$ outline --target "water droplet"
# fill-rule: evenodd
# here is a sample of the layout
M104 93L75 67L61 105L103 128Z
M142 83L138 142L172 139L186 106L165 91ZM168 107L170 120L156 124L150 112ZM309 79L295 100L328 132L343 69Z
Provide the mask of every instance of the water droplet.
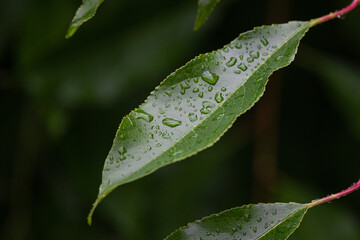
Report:
M263 35L260 40L263 45L266 46L270 43L268 41Z
M237 63L237 59L235 57L231 57L230 59L226 64L227 67L231 67L235 65Z
M280 61L281 60L283 56L278 56L274 59L277 61Z
M189 119L191 122L195 122L198 118L196 114L194 113L189 113L188 115Z
M182 122L178 120L171 118L166 118L162 120L162 123L167 126L172 127L176 127L182 124Z
M199 89L198 88L194 88L193 91L193 93L199 92Z
M197 95L201 98L203 98L203 92L201 92Z
M184 81L180 83L181 89L181 91L180 91L182 95L184 95L187 88L188 90L190 87L188 83Z
M215 99L217 103L221 103L224 99L221 92L217 92L215 95Z
M251 215L247 213L245 214L244 215L244 220L247 222L249 222L251 218Z
M171 138L169 134L167 132L163 132L162 134L162 138L165 139L170 139Z
M203 73L201 77L201 79L212 85L215 85L217 82L219 78L219 76L215 74L208 71L207 71Z
M256 59L258 59L260 55L259 52L255 52L253 51L249 53L250 57Z
M277 213L277 209L272 209L271 212L273 216L274 214L274 217Z
M210 87L209 85L208 90L210 93L213 89L213 87L211 86Z
M243 71L246 71L248 68L244 63L240 63L237 67Z
M261 222L262 220L262 218L260 216L257 220L257 222Z
M242 48L242 44L239 42L237 42L235 46L235 48L240 49Z
M201 110L200 111L201 113L206 114L210 113L215 106L215 104L211 102L207 101L203 101L205 102L202 102L202 106L203 106Z
M126 153L127 151L125 147L124 146L120 146L118 151L120 155L122 155Z
M221 91L225 92L227 90L224 86L223 88L222 86Z
M153 121L154 117L150 114L140 109L138 109L134 111L134 115L135 119L141 119L149 123L152 121Z
M214 117L213 119L214 121L219 119L223 117L224 115L224 113L220 112L222 113L220 113L215 116Z
M154 146L159 147L163 146L162 145L161 143L158 143Z
M253 232L256 233L257 231L257 227L255 225L253 228Z

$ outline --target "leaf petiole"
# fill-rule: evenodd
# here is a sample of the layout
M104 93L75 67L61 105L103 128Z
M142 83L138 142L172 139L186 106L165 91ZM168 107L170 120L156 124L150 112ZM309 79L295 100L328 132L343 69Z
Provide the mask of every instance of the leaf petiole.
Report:
M311 208L318 205L331 201L335 199L338 199L347 195L355 191L360 189L360 179L359 181L347 189L335 194L332 194L328 196L321 199L312 201L309 205L309 208Z
M359 5L360 5L360 0L353 0L353 2L351 4L344 8L340 10L315 19L311 20L311 26L314 26L327 21L331 20L335 18L339 18L346 14L350 12L354 9Z

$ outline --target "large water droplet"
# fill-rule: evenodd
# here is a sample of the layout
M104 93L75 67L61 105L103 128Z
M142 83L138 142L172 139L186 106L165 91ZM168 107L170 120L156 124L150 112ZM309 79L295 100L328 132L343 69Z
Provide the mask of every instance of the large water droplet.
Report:
M231 67L235 65L237 63L237 59L235 57L231 57L230 59L226 64L227 67Z
M217 103L221 103L224 99L221 92L217 92L215 95L215 99Z
M210 113L215 106L215 104L211 102L207 101L206 101L202 102L202 104L203 108L200 111L201 113L206 114Z
M176 127L182 124L182 122L178 120L171 118L166 118L162 120L162 123L167 126L172 127Z
M203 73L201 77L201 79L212 85L215 85L217 82L219 78L219 76L215 74L208 71L207 71Z
M152 121L153 121L154 117L150 114L140 109L138 109L134 111L134 115L135 119L141 119L149 123Z

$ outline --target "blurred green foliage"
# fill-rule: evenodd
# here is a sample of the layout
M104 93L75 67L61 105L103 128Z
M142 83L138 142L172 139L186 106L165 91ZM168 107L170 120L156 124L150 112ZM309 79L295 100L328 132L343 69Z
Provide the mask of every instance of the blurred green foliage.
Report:
M265 95L255 107L238 120L231 130L213 147L183 162L166 167L147 177L119 188L98 207L91 229L86 224L86 216L96 196L101 177L102 166L121 118L141 103L155 87L171 72L199 54L219 48L241 33L258 25L315 18L346 5L348 1L309 1L272 0L257 2L238 0L224 0L216 7L207 24L195 34L192 30L197 10L197 2L193 0L179 1L106 1L98 12L96 18L84 25L73 38L65 41L64 36L69 23L80 2L54 0L0 1L0 152L1 156L0 169L0 239L162 239L178 227L196 219L236 206L266 201L283 201L306 202L343 189L359 177L360 161L360 146L358 108L359 91L344 87L350 80L359 86L360 28L354 27L360 20L358 9L341 20L330 22L312 29L303 41L307 48L300 46L299 55L294 64L272 77ZM303 223L291 239L358 240L360 235L360 196L357 192L348 197L328 205L316 208L306 216ZM266 186L254 176L267 175L269 164L266 159L271 159L271 167L276 170L271 184ZM275 92L280 92L279 99L264 111L256 111L270 102ZM255 156L263 152L264 165L254 167ZM269 113L277 113L274 121L264 125L256 123L270 119ZM274 154L267 151L268 144L277 150ZM264 146L261 139L269 139Z

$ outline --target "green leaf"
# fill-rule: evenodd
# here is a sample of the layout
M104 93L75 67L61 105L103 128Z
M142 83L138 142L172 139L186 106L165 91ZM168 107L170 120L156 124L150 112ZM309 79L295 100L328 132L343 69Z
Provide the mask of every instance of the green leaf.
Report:
M224 48L197 57L169 76L161 83L142 105L123 118L118 130L111 149L106 159L103 171L102 180L97 199L88 217L89 223L94 209L103 198L119 185L135 180L149 174L162 166L184 159L214 144L234 122L236 118L252 107L257 102L264 92L267 81L272 72L289 64L293 61L299 42L310 26L310 22L291 22L287 24L258 27L240 36Z
M77 30L82 24L92 18L95 14L98 7L102 4L104 0L83 0L82 4L78 9L68 29L66 36L66 38L70 38Z
M220 0L199 0L198 3L198 11L194 27L194 30L197 31L205 22L209 16L215 6Z
M202 219L189 224L188 225L177 230L167 237L166 240L196 240L200 239L205 240L215 239L230 240L238 239L245 240L253 240L257 239L266 240L282 240L286 239L297 229L308 209L309 208L307 204L288 203L276 203L274 204L270 204L248 205L228 210Z

